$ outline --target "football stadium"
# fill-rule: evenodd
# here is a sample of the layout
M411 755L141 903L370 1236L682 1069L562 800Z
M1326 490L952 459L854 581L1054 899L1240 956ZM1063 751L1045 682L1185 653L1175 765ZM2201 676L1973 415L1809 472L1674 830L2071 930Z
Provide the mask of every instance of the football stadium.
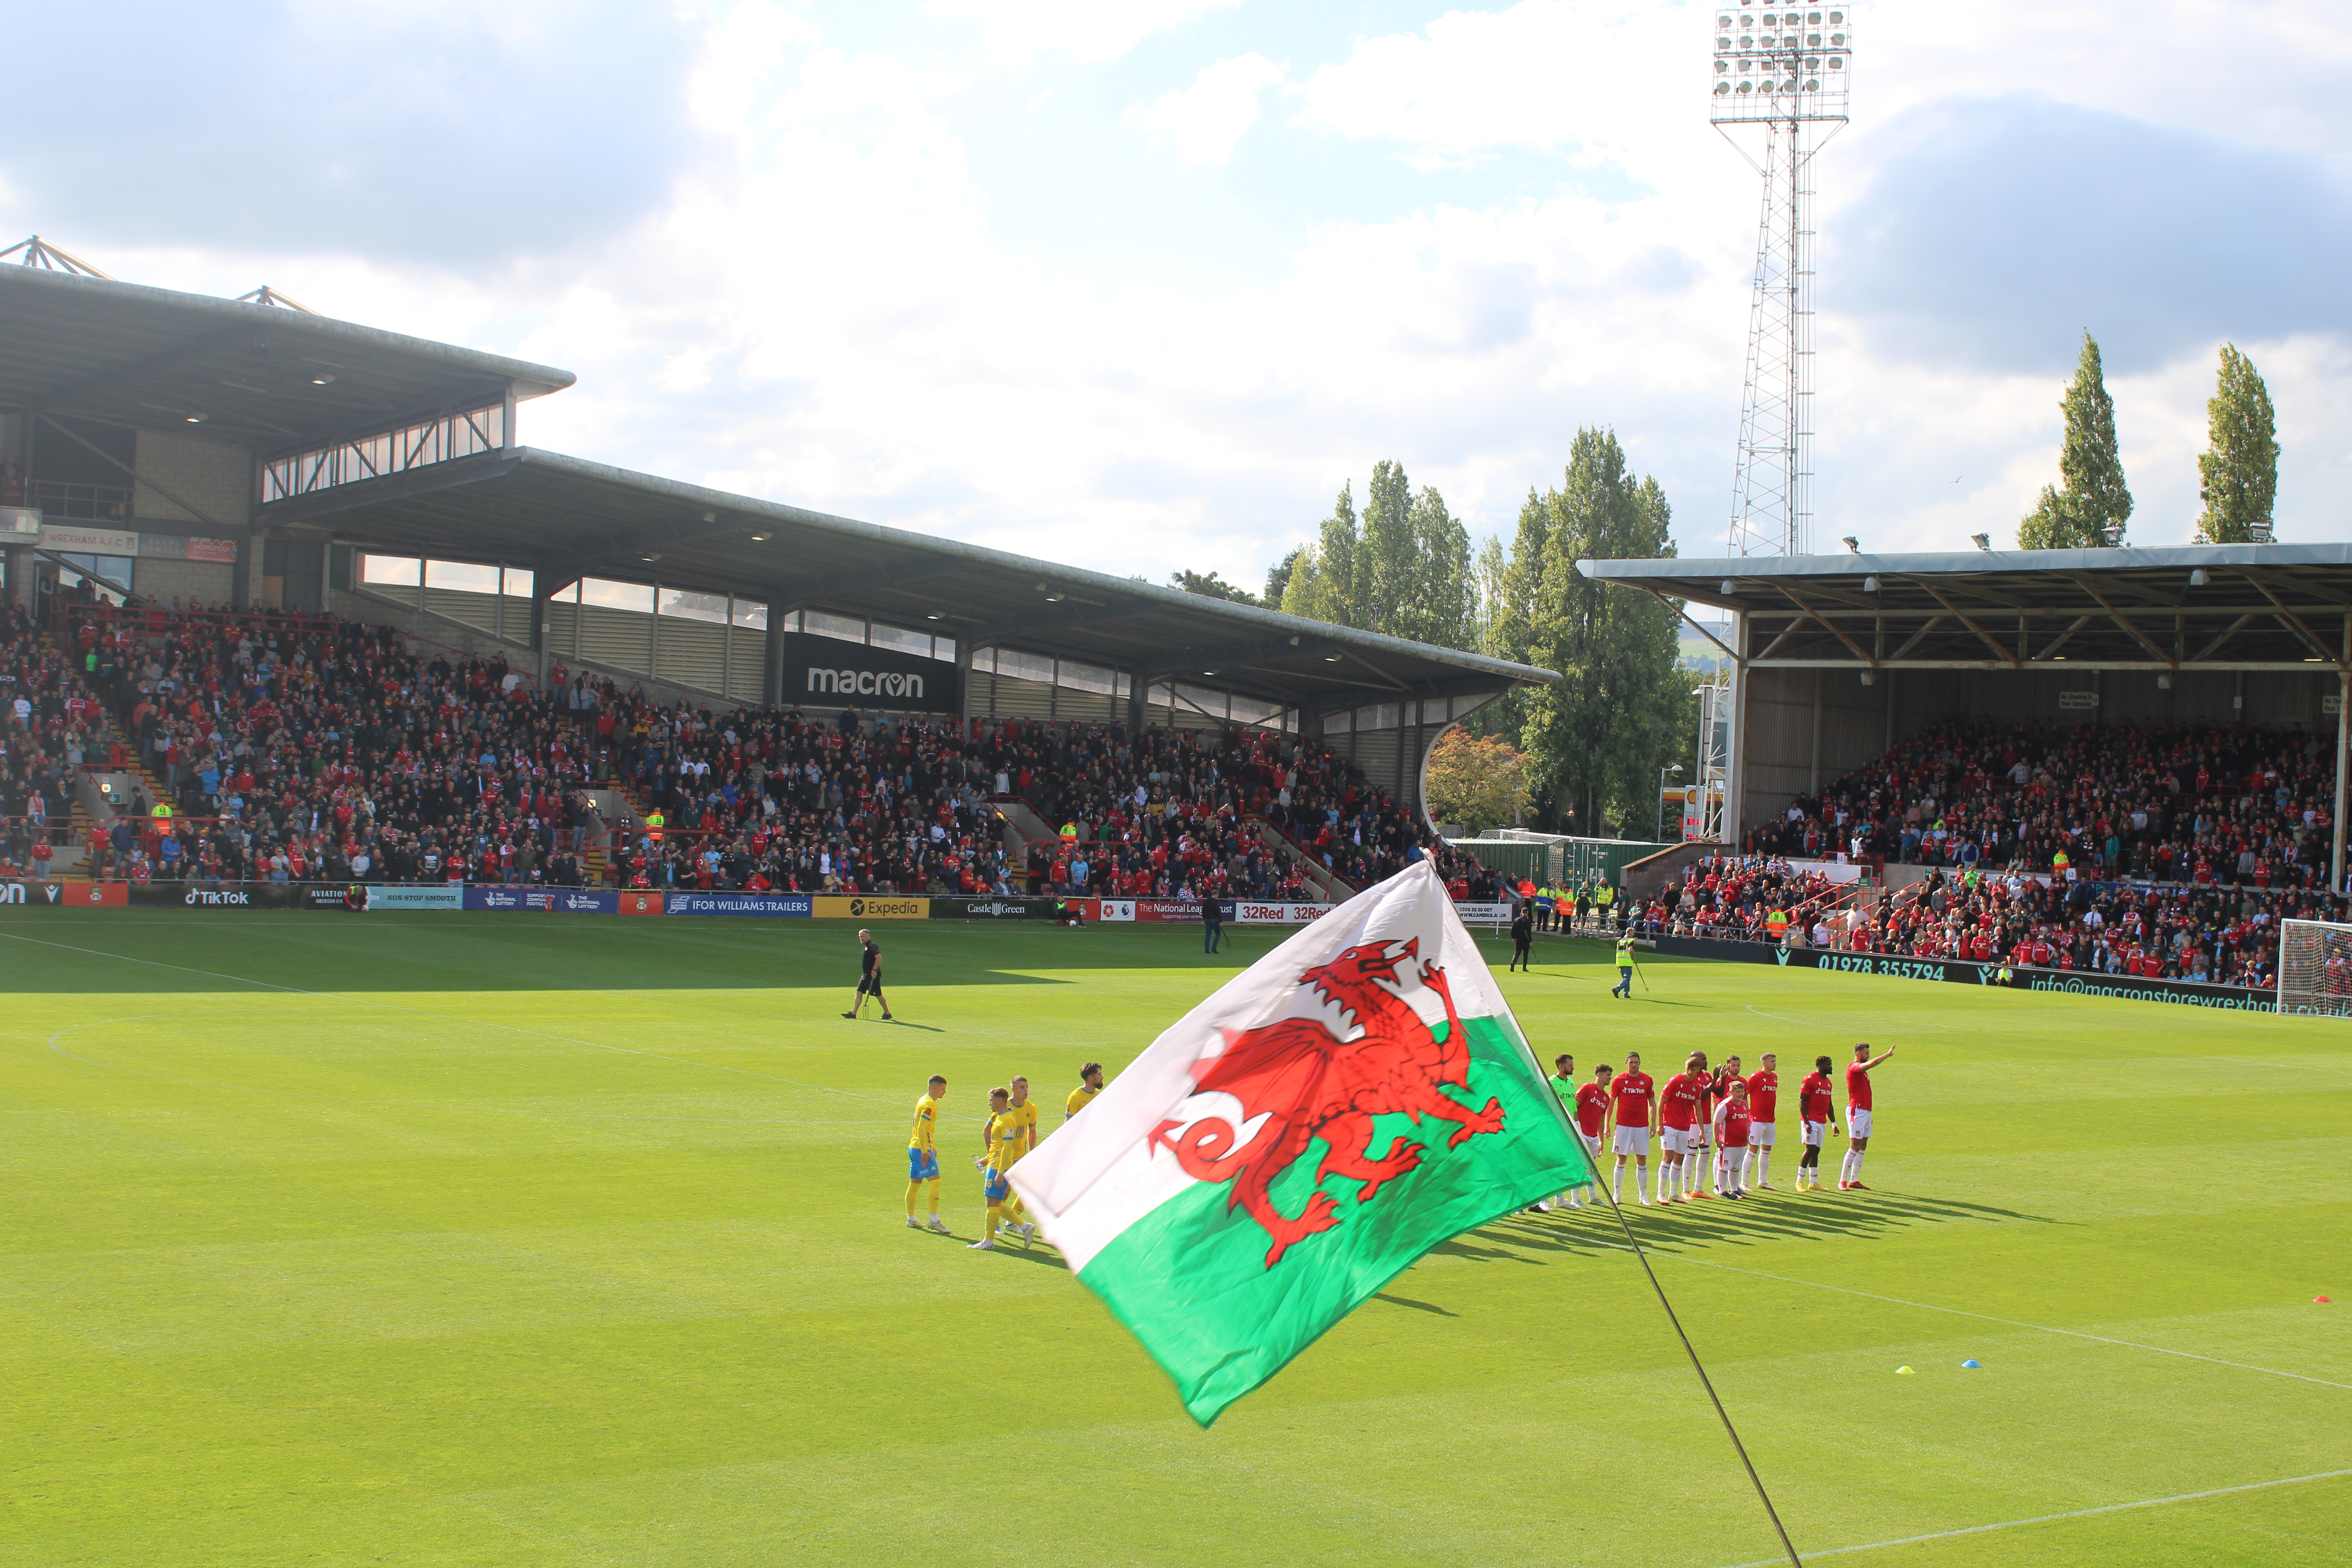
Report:
M572 372L320 315L267 288L234 300L121 281L36 237L0 263L0 1023L8 1195L0 1237L10 1481L0 1561L30 1564L1408 1564L2338 1565L2352 1540L2352 904L2346 900L2352 543L2234 542L1870 552L1766 549L1577 557L1575 581L1702 644L1696 742L1658 779L1658 839L1448 826L1433 771L1449 737L1565 696L1577 673L614 467L522 438ZM1785 542L1801 545L1802 416L1769 449L1752 363L1742 483L1780 459ZM1750 91L1727 9L1716 94Z

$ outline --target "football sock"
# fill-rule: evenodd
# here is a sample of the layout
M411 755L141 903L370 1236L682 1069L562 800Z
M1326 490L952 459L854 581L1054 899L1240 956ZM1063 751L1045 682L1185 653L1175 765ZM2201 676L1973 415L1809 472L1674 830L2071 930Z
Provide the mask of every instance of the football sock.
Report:
M1853 1151L1849 1150L1843 1158L1841 1166L1840 1182L1843 1184L1853 1179L1853 1173L1856 1164L1856 1157Z
M1849 1157L1852 1170L1850 1180L1859 1181L1865 1152L1862 1151L1856 1151L1850 1153Z
M983 1231L983 1239L992 1238L1000 1227L1009 1223L1003 1205L992 1204L987 1208Z
M940 1211L940 1179L935 1177L928 1181L929 1213L933 1216L937 1216Z
M910 1218L914 1217L917 1212L919 1194L922 1183L911 1180L908 1184L906 1194L906 1214ZM934 1212L936 1212L936 1199L934 1199Z
M1769 1169L1771 1151L1768 1148L1760 1148L1751 1152L1750 1159L1755 1184L1761 1186L1769 1182Z
M1684 1168L1681 1163L1662 1168L1661 1178L1665 1189L1660 1193L1662 1200L1670 1196L1679 1196L1683 1194Z

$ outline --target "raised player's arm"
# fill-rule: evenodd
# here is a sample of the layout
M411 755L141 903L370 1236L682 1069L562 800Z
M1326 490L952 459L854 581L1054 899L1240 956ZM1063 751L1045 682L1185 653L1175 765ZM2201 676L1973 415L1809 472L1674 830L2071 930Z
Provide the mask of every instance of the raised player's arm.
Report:
M1894 1053L1895 1047L1890 1046L1886 1050L1873 1058L1867 1059L1861 1065L1865 1073L1885 1061Z

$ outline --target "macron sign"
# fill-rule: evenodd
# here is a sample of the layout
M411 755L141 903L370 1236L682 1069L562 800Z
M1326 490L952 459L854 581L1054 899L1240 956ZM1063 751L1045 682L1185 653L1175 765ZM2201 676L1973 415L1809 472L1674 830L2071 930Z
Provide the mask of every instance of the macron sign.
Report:
M786 632L782 689L784 700L808 707L827 706L934 712L956 712L961 710L957 666L951 662L887 647L865 646L814 634Z

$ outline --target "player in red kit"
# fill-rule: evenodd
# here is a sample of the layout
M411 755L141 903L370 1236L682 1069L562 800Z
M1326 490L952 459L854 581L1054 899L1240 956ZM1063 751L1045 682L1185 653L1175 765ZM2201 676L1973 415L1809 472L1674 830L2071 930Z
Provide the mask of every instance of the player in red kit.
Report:
M1585 1153L1592 1157L1592 1173L1596 1179L1601 1170L1601 1129L1609 1125L1609 1063L1602 1063L1592 1070L1592 1080L1576 1091L1576 1135L1585 1141ZM1581 1208L1572 1186L1569 1193L1569 1208ZM1600 1194L1596 1194L1591 1205L1600 1208ZM1634 1190L1639 1191L1639 1178L1634 1178Z
M1820 1184L1819 1163L1825 1133L1836 1133L1831 1072L1834 1064L1827 1055L1816 1058L1815 1070L1803 1080L1800 1091L1800 1107L1802 1150L1796 1191L1817 1190Z
M1741 1058L1735 1054L1728 1057L1725 1064L1711 1074L1697 1125L1699 1196L1707 1196L1706 1183L1712 1178L1714 1194L1720 1195L1726 1189L1720 1142L1715 1135L1715 1112L1728 1096L1728 1083L1741 1079Z
M1742 1197L1742 1181L1752 1123L1746 1080L1734 1077L1728 1080L1728 1093L1716 1110L1713 1120L1717 1145L1721 1154L1720 1194L1728 1200Z
M1759 1070L1745 1079L1750 1124L1748 1142L1748 1172L1744 1185L1754 1191L1773 1191L1769 1180L1769 1162L1774 1145L1778 1082L1776 1053L1762 1054Z
M1854 1059L1846 1068L1849 1149L1844 1158L1839 1189L1869 1191L1859 1177L1872 1127L1872 1083L1869 1071L1889 1058L1895 1047L1872 1058L1868 1043L1858 1043L1854 1048Z
M1640 1054L1628 1052L1626 1071L1611 1080L1610 1089L1615 1129L1612 1146L1617 1158L1612 1183L1612 1201L1621 1199L1625 1161L1629 1154L1636 1160L1636 1200L1645 1207L1651 1201L1643 1190L1648 1176L1648 1150L1656 1102L1654 1080L1640 1070Z
M1689 1202L1688 1185L1694 1179L1695 1128L1708 1081L1704 1053L1693 1051L1687 1058L1685 1070L1670 1079L1660 1091L1658 1115L1662 1150L1657 1188L1658 1202Z

